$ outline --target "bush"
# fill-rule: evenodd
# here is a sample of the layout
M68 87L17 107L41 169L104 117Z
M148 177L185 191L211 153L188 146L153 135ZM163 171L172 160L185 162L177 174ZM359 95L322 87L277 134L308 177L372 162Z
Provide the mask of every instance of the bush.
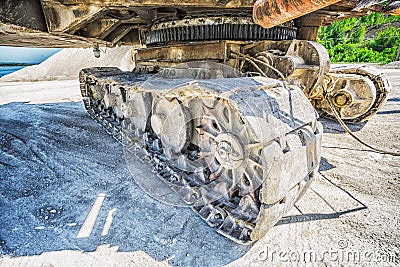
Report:
M377 13L373 13L361 18L352 18L335 22L332 25L320 28L317 41L324 45L328 51L332 62L374 62L389 63L395 59L400 43L400 29L390 26L390 24L400 20L400 16L390 16ZM372 28L378 28L375 38L368 40L364 40L365 33Z

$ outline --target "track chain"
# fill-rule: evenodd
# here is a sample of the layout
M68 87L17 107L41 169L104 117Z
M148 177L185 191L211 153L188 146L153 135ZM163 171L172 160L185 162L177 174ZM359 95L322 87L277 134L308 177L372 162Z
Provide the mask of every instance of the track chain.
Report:
M100 101L96 101L90 96L88 87L96 82L81 76L80 79L81 82L80 86L84 104L88 114L104 128L117 141L124 145L125 149L137 157L142 162L148 166L153 172L185 201L190 202L190 198L194 196L193 202L200 197L194 195L199 194L191 188L200 187L208 190L207 184L202 183L195 177L196 173L190 173L181 170L170 164L163 154L163 150L161 140L152 132L146 132L142 135L130 132L124 128L124 119L117 116L112 109L103 110ZM217 228L217 232L240 244L248 244L252 242L250 238L251 233L255 226L255 217L248 220L242 220L235 211L240 201L240 196L233 198L223 198L204 205L191 207L209 226ZM99 71L107 71L107 68L99 68ZM189 157L193 157L193 155L185 155Z
M92 68L83 70L80 74L80 87L85 107L90 116L106 129L109 134L122 144L127 152L134 155L145 164L172 190L210 226L217 229L218 233L240 244L248 244L260 238L290 209L311 183L313 174L319 163L319 148L321 133L321 126L315 120L315 113L300 89L288 92L283 87L281 93L287 92L293 98L297 99L295 110L291 108L290 100L283 95L278 102L287 99L279 104L275 102L280 94L274 91L276 80L270 79L261 90L247 91L243 95L239 93L235 89L238 84L231 84L227 80L225 86L228 91L235 90L231 99L237 103L243 103L242 96L252 103L260 103L251 108L257 108L246 110L251 106L243 105L237 108L243 112L255 112L260 115L262 110L270 112L270 120L277 123L272 130L282 133L268 141L263 141L262 147L268 146L267 154L275 155L271 172L273 184L269 185L257 185L252 192L222 196L215 198L207 197L214 194L213 190L221 181L211 179L206 166L203 179L199 179L198 174L194 171L183 170L166 158L161 139L155 133L149 125L143 133L129 127L130 120L122 117L118 111L105 107L104 103L93 94L93 88L99 86L105 91L109 90L107 86L113 84L114 88L129 88L137 92L150 93L141 85L152 75L125 73L115 68ZM190 160L200 156L195 149L188 148L181 152L184 157ZM268 92L272 97L271 102L262 101L261 96L268 86L272 86ZM247 206L246 201L250 193L254 194L254 206ZM157 89L154 94L159 94L161 89ZM215 90L214 95L222 93ZM267 121L260 117L260 121ZM286 113L291 110L292 114Z

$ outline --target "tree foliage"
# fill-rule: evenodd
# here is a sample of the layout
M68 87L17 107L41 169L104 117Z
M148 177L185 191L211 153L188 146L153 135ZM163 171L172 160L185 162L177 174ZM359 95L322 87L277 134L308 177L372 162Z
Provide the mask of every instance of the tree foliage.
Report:
M371 13L370 15L359 18L352 18L335 22L332 25L320 28L317 41L324 45L327 49L332 62L375 62L386 63L394 61L400 45L400 28L394 26L396 22L400 22L400 16L390 16L377 13ZM375 37L365 38L365 35L370 32L374 34L368 34Z

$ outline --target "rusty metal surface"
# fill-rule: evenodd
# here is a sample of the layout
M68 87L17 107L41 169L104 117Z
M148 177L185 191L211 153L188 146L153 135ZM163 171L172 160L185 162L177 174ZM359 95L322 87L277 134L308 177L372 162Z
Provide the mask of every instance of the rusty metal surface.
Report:
M143 62L147 62L153 65L157 62L175 62L175 63L192 61L209 60L227 60L226 47L226 42L206 42L202 44L202 50L195 49L198 47L198 44L179 45L175 45L164 47L151 48L141 49L137 50L137 53L135 57L135 61L139 64Z
M312 12L333 4L339 1L339 0L274 0L259 0L254 4L253 13L253 20L258 24L266 28L272 27L283 23Z
M95 19L101 16L101 13L104 9L99 5L88 5L70 6L62 5L59 1L55 0L41 0L42 6L49 32L65 32L72 33L78 29L86 23Z

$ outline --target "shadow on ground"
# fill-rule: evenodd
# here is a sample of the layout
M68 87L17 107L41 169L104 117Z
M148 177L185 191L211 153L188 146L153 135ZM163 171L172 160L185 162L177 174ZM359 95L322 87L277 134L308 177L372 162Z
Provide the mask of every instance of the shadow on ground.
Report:
M341 134L346 133L345 131L339 123L335 120L333 119L321 118L319 119L323 126L323 132L326 133ZM362 130L366 124L368 122L360 122L362 123L355 124L345 123L352 132L357 132Z
M147 196L135 183L126 166L121 145L113 139L95 122L86 113L81 103L70 102L66 103L32 105L24 103L12 103L0 106L0 175L2 179L0 186L0 256L15 256L38 255L44 252L67 250L94 251L98 246L106 244L119 247L119 251L143 251L157 261L169 260L169 264L174 265L221 266L243 256L250 247L240 246L218 234L188 208L178 208L165 205ZM99 194L106 195L90 237L78 239L77 235L88 213ZM107 235L101 235L108 212L116 208L110 230ZM154 175L138 160L136 172L131 175Z
M307 212L307 208L304 209L296 203L295 207L300 214L299 215L285 216L277 223L277 225L293 223L313 221L331 219L335 219L347 214L360 211L368 208L365 204L355 197L347 190L336 184L330 179L320 170L324 168L324 165L322 164L318 173L320 178L324 181L318 183L319 186L325 184L325 187L329 188L328 190L336 196L340 195L339 198L342 201L335 201L325 192L319 188L313 188L313 186L309 189L310 193L308 194L313 194L313 198L325 204L325 207L318 208L318 212ZM306 201L313 201L312 197L306 196L303 198L308 200ZM345 203L349 203L350 205L346 207L342 206L343 201Z

